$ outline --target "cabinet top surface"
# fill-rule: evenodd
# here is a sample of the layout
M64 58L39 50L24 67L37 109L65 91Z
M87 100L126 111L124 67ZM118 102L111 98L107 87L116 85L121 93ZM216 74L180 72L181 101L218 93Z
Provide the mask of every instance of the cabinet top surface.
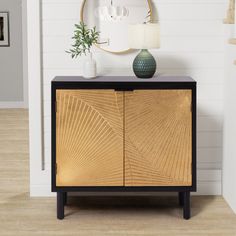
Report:
M64 83L69 82L88 83L99 82L104 83L109 82L107 83L115 82L119 83L132 82L143 82L148 83L152 82L159 83L174 83L178 82L183 83L193 83L197 82L190 77L186 76L160 76L154 77L150 79L140 79L134 76L99 76L93 79L86 79L80 76L57 76L51 81L54 82L62 82Z

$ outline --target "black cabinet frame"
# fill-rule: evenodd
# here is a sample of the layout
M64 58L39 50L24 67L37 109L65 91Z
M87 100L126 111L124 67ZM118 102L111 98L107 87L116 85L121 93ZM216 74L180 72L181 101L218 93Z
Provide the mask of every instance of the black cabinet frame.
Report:
M194 192L197 190L196 155L196 134L197 136L196 127L196 112L197 108L196 101L197 94L196 93L196 82L189 77L157 77L152 79L144 80L136 79L138 78L132 76L128 77L116 77L103 77L92 80L86 80L81 77L56 77L51 84L51 131L52 135L51 142L51 154L52 158L51 171L51 182L52 192L57 192L57 199L58 219L64 219L64 205L66 204L67 192L153 192L157 191L174 192L178 192L180 204L184 207L183 211L185 220L190 218L190 192ZM59 89L84 89L88 90L99 89L113 89L116 91L150 90L176 90L180 89L182 90L187 89L192 91L192 186L163 186L127 187L123 186L119 187L96 187L80 187L68 186L62 187L56 186L56 91Z

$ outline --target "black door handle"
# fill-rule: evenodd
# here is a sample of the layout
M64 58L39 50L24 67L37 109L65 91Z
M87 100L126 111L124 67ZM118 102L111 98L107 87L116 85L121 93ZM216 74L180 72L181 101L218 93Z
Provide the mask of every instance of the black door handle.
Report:
M115 91L125 91L123 92L128 91L134 91L134 89L132 88L116 88Z

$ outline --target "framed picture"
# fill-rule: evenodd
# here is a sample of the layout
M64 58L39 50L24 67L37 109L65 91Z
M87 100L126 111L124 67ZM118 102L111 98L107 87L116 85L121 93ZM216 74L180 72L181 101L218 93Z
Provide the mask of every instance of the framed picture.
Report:
M3 46L1 47L6 46L4 47L10 46L9 28L9 13L7 12L0 12L0 47Z

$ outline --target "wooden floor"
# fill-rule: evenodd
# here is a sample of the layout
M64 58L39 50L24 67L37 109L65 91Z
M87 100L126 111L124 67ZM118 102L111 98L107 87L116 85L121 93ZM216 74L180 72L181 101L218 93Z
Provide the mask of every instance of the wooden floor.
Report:
M173 197L142 197L136 198L126 197L89 197L69 198L69 207L66 207L66 218L62 221L56 220L56 206L55 198L29 198L28 138L28 124L27 111L23 110L0 110L0 159L1 163L0 168L0 236L14 235L18 236L37 235L85 235L89 236L97 235L101 236L108 235L176 235L205 235L236 236L236 217L221 197L192 197L192 218L188 221L182 219L182 212L177 203L177 198Z

